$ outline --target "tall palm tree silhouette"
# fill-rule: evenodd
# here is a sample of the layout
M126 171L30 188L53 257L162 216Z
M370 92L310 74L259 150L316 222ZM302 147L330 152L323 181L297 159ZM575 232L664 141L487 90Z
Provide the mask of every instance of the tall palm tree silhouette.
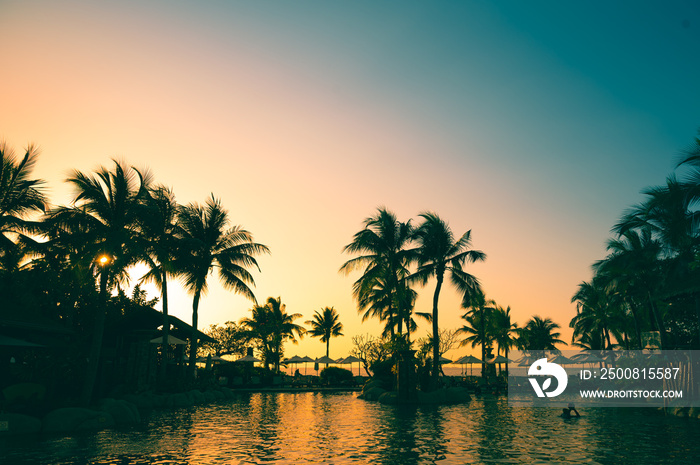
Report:
M315 311L313 319L305 322L312 327L308 332L309 335L313 337L319 337L321 341L326 343L326 356L329 357L329 344L332 337L342 336L343 325L339 320L339 313L332 307L325 307L321 312Z
M186 256L180 266L186 287L193 296L192 328L197 329L199 304L202 296L206 294L208 277L216 268L219 279L225 287L255 302L256 300L250 287L254 285L254 278L247 269L253 267L260 269L255 257L263 253L269 253L269 249L264 245L253 242L253 235L239 226L228 227L229 221L227 212L212 194L204 206L194 203L180 208L178 215L178 234L182 240L182 246ZM194 376L197 352L197 337L193 334L190 349L190 373Z
M414 237L418 245L418 269L413 277L425 285L431 277L435 277L437 282L433 297L432 310L433 340L433 371L432 376L433 386L437 386L439 371L438 301L446 272L453 285L465 296L471 295L479 289L479 283L477 278L463 270L463 264L485 260L486 255L478 250L471 250L471 229L456 240L449 225L436 214L431 212L427 212L419 215L423 220L416 230Z

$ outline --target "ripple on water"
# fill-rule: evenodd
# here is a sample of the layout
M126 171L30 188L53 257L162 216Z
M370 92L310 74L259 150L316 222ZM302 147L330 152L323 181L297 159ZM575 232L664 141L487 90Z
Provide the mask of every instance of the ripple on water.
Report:
M476 400L467 405L413 408L397 408L357 400L354 394L286 393L242 394L232 401L180 410L151 412L138 427L67 437L0 438L0 463L17 465L38 463L71 464L229 464L277 463L282 464L326 463L345 464L375 463L390 464L520 464L541 463L641 465L652 464L700 463L699 422L658 415L648 410L604 409L585 411L581 419L563 420L554 409L511 408L504 399Z

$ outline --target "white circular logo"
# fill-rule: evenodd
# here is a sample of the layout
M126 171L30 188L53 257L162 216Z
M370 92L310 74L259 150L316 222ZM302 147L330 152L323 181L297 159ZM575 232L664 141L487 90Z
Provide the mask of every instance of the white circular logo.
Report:
M528 378L529 381L538 397L555 397L563 393L566 388L568 381L568 377L566 371L558 364L551 362L547 362L547 358L541 358L534 362L530 367L528 371L528 376L550 376L543 381L541 387L536 378ZM556 389L550 392L546 390L551 386L552 377L556 378L557 382Z

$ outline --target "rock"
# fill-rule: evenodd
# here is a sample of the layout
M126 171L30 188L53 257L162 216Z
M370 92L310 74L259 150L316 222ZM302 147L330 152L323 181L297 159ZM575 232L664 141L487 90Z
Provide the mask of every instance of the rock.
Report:
M11 385L2 390L2 393L7 403L12 404L18 402L43 400L46 393L46 387L40 384L25 382Z
M98 412L98 414L92 417L87 419L81 423L77 426L76 431L87 431L100 430L114 427L116 424L113 418L109 413L105 412Z
M152 400L152 394L141 395L127 394L122 396L122 399L127 401L133 404L137 407L143 409L152 409L154 406Z
M365 391L361 394L361 398L365 400L372 401L377 401L383 393L388 392L384 389L379 387L372 387Z
M222 393L225 399L233 399L235 396L234 391L229 388L224 387L220 392Z
M398 393L395 391L388 391L383 393L378 397L378 401L383 404L390 405L395 405L399 404Z
M34 433L40 432L42 427L42 422L38 418L20 414L7 413L3 414L0 414L0 437L7 435Z
M671 414L680 417L688 417L690 408L685 407L676 407L671 409Z
M158 394L153 394L151 393L146 395L147 398L154 408L161 408L165 407L167 399L167 396L162 395Z
M211 403L215 401L216 399L214 395L213 396L213 391L208 390L203 393L204 398L206 402L207 403Z
M99 410L109 413L113 418L117 425L131 425L139 423L141 419L139 411L135 405L125 400L103 399L98 405Z
M386 387L383 382L377 379L372 378L365 383L362 390L363 393L373 388L377 387L386 390Z
M89 429L102 429L112 427L115 425L114 419L109 413L82 408L62 408L50 412L45 416L42 422L42 432L70 432Z
M191 390L186 393L187 396L193 404L201 404L206 402L206 399L205 394L200 391L195 389L196 390Z
M223 400L226 398L223 392L216 390L212 391L211 392L215 400Z
M178 394L173 394L169 396L166 402L166 406L170 406L178 408L179 407L189 407L194 405L192 401L188 397L185 393L176 393Z

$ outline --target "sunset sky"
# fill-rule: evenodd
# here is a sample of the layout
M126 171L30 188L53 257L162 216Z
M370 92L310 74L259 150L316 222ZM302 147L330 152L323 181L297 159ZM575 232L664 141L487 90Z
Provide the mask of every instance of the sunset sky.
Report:
M690 143L700 127L700 4L694 0L663 2L421 2L415 1L174 2L0 1L0 136L18 151L33 141L43 150L35 175L46 180L53 204L69 204L73 197L64 181L73 168L88 172L117 158L153 171L157 181L172 186L180 203L203 202L213 192L229 211L233 223L244 226L273 253L260 259L261 273L255 273L257 300L281 296L289 313L301 313L300 324L324 306L333 306L340 312L347 336L331 341L331 358L348 355L353 334L380 334L378 322L361 323L350 291L359 274L343 276L337 270L350 257L340 252L378 206L386 206L404 221L430 209L448 221L457 236L471 228L474 247L488 254L486 262L466 268L480 279L488 297L512 309L513 319L522 326L534 313L561 324L564 339L570 341L569 322L576 310L570 300L579 283L591 277L590 264L603 257L610 229L625 208L642 200L641 188L662 183L674 167L679 151ZM248 316L252 303L225 291L212 275L209 293L200 304L200 327ZM440 301L440 327L460 327L460 296L447 287ZM175 282L170 289L172 313L190 323L192 299ZM308 336L297 346L286 346L286 354L320 356L326 345ZM434 280L421 290L415 311L430 311ZM416 336L425 336L430 327L423 322ZM447 356L477 351L461 349Z

